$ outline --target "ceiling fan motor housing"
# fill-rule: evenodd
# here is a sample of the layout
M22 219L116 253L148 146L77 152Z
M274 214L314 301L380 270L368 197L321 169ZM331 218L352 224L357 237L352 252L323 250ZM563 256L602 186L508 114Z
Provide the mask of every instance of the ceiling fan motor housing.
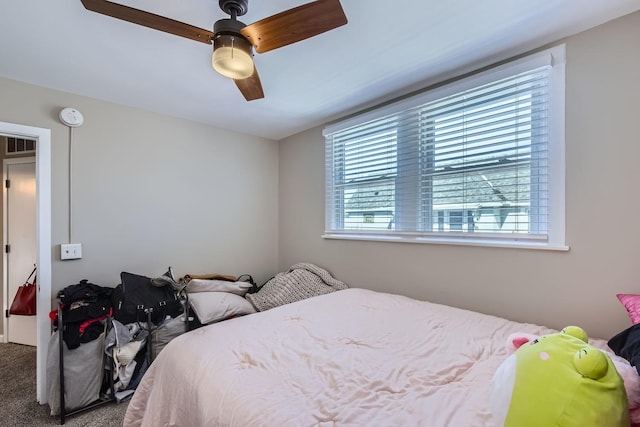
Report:
M242 22L235 19L220 19L214 23L213 31L216 35L219 34L230 34L237 35L243 37L240 31L247 25Z
M248 0L219 0L219 5L222 10L227 14L233 16L241 16L245 14L248 10Z
M222 19L215 22L213 29L214 35L213 41L214 43L214 51L216 47L216 41L219 46L228 40L230 40L228 36L232 36L235 43L237 43L242 49L247 51L252 57L253 55L252 45L239 31L247 25L235 19Z

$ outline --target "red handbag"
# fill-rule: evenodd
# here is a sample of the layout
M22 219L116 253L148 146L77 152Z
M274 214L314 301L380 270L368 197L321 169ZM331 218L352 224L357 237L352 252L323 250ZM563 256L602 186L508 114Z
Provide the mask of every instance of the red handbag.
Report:
M18 315L31 316L36 315L37 276L36 271L37 267L35 267L23 285L19 286L13 301L9 310L9 314L14 315ZM34 276L33 283L29 282L32 276Z

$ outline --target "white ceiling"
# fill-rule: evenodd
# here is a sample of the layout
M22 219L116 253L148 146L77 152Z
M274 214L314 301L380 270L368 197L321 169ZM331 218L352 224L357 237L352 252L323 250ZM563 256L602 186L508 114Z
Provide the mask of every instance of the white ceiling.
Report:
M103 100L205 123L218 127L277 140L409 92L446 78L538 47L640 9L639 0L451 0L447 1L423 0L387 1L377 0L340 0L350 23L345 26L307 40L254 57L265 93L265 99L246 102L233 82L213 72L210 46L87 11L78 0L0 0L0 76ZM219 8L217 0L118 0L118 2L210 30L216 20L227 17ZM248 13L239 19L248 24L304 3L309 0L250 0Z

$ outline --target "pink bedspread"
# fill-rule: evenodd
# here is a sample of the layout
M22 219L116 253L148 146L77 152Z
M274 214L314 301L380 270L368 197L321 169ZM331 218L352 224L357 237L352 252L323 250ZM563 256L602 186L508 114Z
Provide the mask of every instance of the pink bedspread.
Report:
M490 380L494 372L507 355L506 344L508 335L515 332L544 334L556 331L536 325L517 323L500 318L399 296L352 288L313 298L201 328L176 338L163 350L147 372L130 403L125 418L124 426L240 426L403 426L491 426L488 406Z

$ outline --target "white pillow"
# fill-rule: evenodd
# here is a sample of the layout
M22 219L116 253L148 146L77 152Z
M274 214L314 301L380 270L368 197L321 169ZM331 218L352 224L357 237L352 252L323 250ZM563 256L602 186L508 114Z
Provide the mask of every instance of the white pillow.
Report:
M229 292L237 295L244 296L251 287L251 283L242 281L236 282L212 279L191 279L186 286L186 290L188 293L209 292Z
M255 313L256 309L243 297L232 293L224 292L198 292L189 295L189 302L199 320L203 324L212 323L247 314Z

